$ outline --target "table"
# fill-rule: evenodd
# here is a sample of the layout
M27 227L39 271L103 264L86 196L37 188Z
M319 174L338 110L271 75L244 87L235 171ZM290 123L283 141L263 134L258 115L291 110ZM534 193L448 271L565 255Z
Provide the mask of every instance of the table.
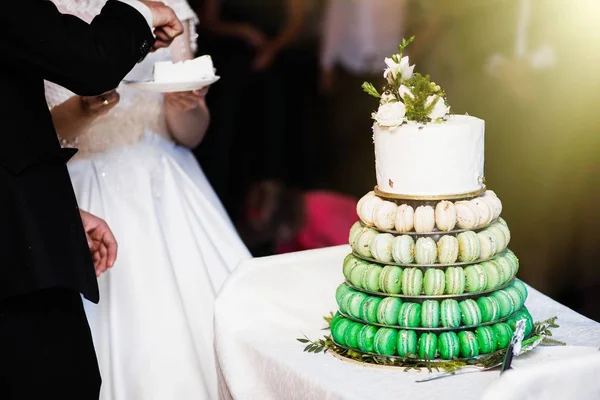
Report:
M498 381L498 371L472 373L424 383L414 383L416 379L428 372L405 371L388 367L362 366L340 360L329 354L311 354L303 352L303 345L295 340L305 334L312 339L318 339L329 332L321 329L327 326L322 317L337 309L334 295L336 287L343 281L342 262L350 250L348 245L325 249L249 260L242 263L231 276L218 297L215 308L215 342L221 394L221 398L250 399L304 399L399 399L409 395L411 399L432 399L443 395L445 399L479 399L490 385ZM560 327L554 330L554 338L566 342L570 345L600 347L600 325L560 304L528 286L529 296L526 305L536 321L557 316Z

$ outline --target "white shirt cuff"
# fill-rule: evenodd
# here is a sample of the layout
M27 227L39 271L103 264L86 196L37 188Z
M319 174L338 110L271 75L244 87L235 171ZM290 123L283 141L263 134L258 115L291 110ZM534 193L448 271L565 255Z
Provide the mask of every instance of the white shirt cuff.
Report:
M117 0L123 3L127 4L136 9L145 19L146 20L151 31L153 31L154 19L151 11L147 6L140 2L136 0Z

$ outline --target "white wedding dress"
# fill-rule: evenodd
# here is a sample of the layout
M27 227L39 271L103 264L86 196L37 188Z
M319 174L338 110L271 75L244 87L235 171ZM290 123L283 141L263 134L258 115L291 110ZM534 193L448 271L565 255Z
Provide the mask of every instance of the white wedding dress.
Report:
M80 207L102 217L108 222L119 242L119 255L114 268L99 278L100 305L86 303L86 311L89 319L103 380L101 400L196 400L217 398L217 379L213 343L213 306L215 297L224 281L241 260L250 257L214 192L190 151L174 144L170 138L164 116L162 95L138 91L120 84L121 101L111 112L95 121L74 143L63 144L79 148L79 152L68 165ZM62 11L89 21L100 12L106 0L53 0ZM151 54L131 72L127 79L146 79L151 76L154 62L171 59L173 48ZM47 82L46 93L49 105L56 105L68 99L73 93ZM196 17L185 0L167 0L183 21L195 21Z

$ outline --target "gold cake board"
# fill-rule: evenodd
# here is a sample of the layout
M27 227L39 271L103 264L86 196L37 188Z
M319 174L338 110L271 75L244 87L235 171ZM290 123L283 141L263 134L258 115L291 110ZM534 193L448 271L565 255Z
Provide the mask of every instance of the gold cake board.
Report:
M466 200L471 199L477 197L482 194L487 190L485 184L479 190L466 193L447 195L427 195L429 196L398 194L388 193L381 190L376 185L374 189L374 193L379 197L385 198L391 200L425 201L457 200Z

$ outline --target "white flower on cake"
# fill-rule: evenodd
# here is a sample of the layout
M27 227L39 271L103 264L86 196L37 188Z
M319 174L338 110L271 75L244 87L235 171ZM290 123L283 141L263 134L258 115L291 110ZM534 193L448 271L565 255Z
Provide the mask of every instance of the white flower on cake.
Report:
M404 104L401 102L390 102L392 103L381 104L377 112L373 114L373 118L377 123L378 125L386 127L393 127L401 125L404 121L404 118L406 111Z
M451 108L447 106L443 98L437 95L431 95L427 97L427 99L425 104L428 108L435 100L435 104L429 114L429 118L433 121L439 120L448 114Z
M386 68L384 72L384 76L390 83L394 81L399 73L402 81L406 81L412 77L415 65L410 66L408 56L401 57L398 53L391 58L385 58L385 62L388 68ZM397 60L401 60L398 63Z
M401 85L398 91L399 95L401 99L405 99L405 96L407 96L411 98L412 100L414 97L414 96L411 91L407 86L403 85Z

